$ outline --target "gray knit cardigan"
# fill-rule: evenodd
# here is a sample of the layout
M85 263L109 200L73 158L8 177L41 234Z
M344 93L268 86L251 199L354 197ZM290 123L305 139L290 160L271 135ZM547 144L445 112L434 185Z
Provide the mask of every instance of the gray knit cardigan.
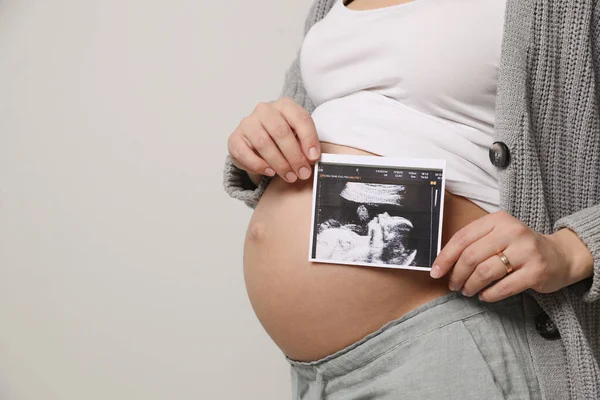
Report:
M501 207L540 233L548 234L566 226L577 233L591 251L594 259L594 277L550 294L541 294L528 289L524 310L527 321L527 336L543 396L547 399L600 399L600 277L600 0L507 0L496 103L495 140L504 142L510 150L510 164L499 172ZM264 175L258 187L252 184L245 172L236 168L227 155L224 170L224 188L232 197L242 200L250 207L255 207L270 179ZM310 112L315 108L304 90L297 58L286 73L282 95L291 97ZM542 309L548 314L560 332L560 340L548 340L538 334L533 321ZM325 16L336 0L317 0L310 10L305 27L305 34L313 24Z

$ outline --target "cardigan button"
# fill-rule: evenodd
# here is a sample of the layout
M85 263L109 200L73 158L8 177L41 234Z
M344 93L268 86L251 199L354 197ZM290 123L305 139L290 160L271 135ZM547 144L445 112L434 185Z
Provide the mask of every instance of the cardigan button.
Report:
M510 161L510 153L508 148L505 143L501 142L494 142L489 150L489 157L492 164L497 167L502 169L507 167Z
M551 340L555 340L560 338L560 334L557 328L553 322L548 315L544 311L536 317L535 321L536 329L541 336L546 339Z

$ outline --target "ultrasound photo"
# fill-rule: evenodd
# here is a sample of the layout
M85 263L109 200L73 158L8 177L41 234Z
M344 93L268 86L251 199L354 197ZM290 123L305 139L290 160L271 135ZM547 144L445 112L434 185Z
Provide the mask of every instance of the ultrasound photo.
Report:
M310 261L386 267L430 270L432 261L439 251L443 197L445 161L441 160L421 160L380 157L324 154L316 166L315 185L313 196L313 225L311 231Z

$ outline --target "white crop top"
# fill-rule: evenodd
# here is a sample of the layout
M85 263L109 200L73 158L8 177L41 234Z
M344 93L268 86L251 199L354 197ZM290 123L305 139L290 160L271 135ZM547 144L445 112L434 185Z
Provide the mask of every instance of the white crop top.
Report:
M312 115L321 141L353 147L384 156L431 158L441 158L447 161L446 190L468 198L490 213L499 209L499 194L496 169L489 161L488 150L493 142L496 88L506 0L413 0L407 3L363 11L351 10L338 0L330 12L310 29L303 42L300 57L301 74L308 95L316 107Z

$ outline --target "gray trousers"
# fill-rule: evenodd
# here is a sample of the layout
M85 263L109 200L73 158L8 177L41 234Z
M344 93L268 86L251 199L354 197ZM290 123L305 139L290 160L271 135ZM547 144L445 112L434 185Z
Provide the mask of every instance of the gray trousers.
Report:
M523 294L499 302L487 303L479 301L477 297L468 298L455 291L422 305L343 350L315 362L299 362L287 358L291 365L293 398L297 400L420 399L432 400L499 399L542 399L526 337L523 310Z

